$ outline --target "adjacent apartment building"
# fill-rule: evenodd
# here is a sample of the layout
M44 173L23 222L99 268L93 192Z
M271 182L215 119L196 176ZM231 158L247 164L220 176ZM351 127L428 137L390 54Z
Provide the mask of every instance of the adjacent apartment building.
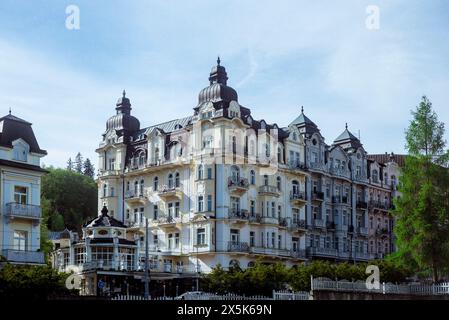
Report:
M32 129L32 124L9 113L0 119L0 250L0 255L9 262L17 264L44 264L44 254L40 250L40 233L41 211L40 203L41 177L46 171L40 167L40 159L46 155L46 151L40 148Z
M251 110L240 103L237 92L229 86L227 72L218 59L209 76L209 85L199 92L198 101L189 116L142 128L139 120L131 114L131 102L124 91L116 104L116 114L109 118L97 152L99 156L99 207L103 209L99 217L101 222L84 226L82 239L56 251L55 267L63 270L73 264L76 258L70 254L79 243L78 262L86 263L106 277L121 271L141 278L144 259L145 217L149 218L150 268L153 280L168 279L193 276L199 272L207 272L219 264L226 268L230 266L250 267L258 259L266 263L281 262L291 267L310 259L328 259L334 261L367 261L391 252L394 248L391 235L393 221L388 211L391 207L399 170L394 158L382 159L368 155L359 139L350 132L347 125L340 136L330 145L326 143L317 125L305 115L304 110L285 127L252 118ZM126 243L133 254L119 254L120 246ZM382 233L387 224L387 237L377 233L379 227Z

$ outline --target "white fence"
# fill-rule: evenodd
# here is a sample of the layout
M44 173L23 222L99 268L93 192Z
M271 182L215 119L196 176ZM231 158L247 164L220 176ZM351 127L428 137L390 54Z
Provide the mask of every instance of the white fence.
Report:
M250 296L239 295L231 293L220 295L215 294L211 293L198 293L194 292L185 294L177 298L171 297L160 297L148 298L148 300L178 300L176 299L185 300L225 300L229 301L260 300L309 300L312 298L308 292L299 292L277 291L273 291L273 296L269 297L260 295ZM111 300L117 301L118 300L145 300L144 296L130 295L119 295L112 298Z
M379 288L368 289L366 285L365 281L359 281L353 282L346 280L341 280L337 281L326 278L314 278L312 281L312 290L333 291L358 292L392 294L426 295L449 295L449 283L444 283L435 285L417 284L416 283L406 284L381 283Z

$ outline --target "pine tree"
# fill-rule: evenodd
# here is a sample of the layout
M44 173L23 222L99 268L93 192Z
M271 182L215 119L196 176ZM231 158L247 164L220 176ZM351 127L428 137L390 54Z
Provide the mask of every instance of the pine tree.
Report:
M67 170L69 171L73 171L73 163L71 157L70 157L67 162Z
M444 138L444 124L438 121L438 117L432 109L432 103L424 96L420 104L412 114L413 118L406 132L406 147L409 153L401 173L399 187L400 196L396 201L396 208L392 213L398 218L395 229L398 250L397 257L402 264L414 267L416 271L431 271L434 282L438 281L442 273L448 270L449 262L449 200L449 177L447 165L449 154L445 148L446 142Z
M83 172L83 160L82 156L80 152L79 151L75 158L74 168L76 173L82 174Z
M86 158L83 165L83 173L84 175L89 177L93 179L95 174L95 170L93 165L92 164L89 158Z

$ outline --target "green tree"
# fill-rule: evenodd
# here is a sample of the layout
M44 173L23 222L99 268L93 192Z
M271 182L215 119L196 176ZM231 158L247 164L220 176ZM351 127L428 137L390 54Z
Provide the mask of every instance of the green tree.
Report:
M74 167L75 172L81 174L83 173L83 158L80 152L78 152L75 158Z
M83 166L83 173L84 175L89 177L93 179L94 179L95 171L94 167L89 158L88 158L84 161Z
M65 168L69 171L73 171L74 169L74 165L72 161L71 157L70 157L67 162L67 168Z
M70 171L62 169L56 169L51 167L46 169L50 172L42 177L42 191L43 215L48 217L47 226L52 230L61 230L66 227L72 230L80 230L83 223L97 215L97 186L94 180L89 177Z
M397 241L398 252L392 258L401 265L407 265L413 267L415 271L430 270L434 281L438 281L441 274L449 265L449 179L447 165L449 153L445 149L446 142L444 138L444 124L438 121L437 114L433 111L431 102L424 96L416 110L412 112L413 117L406 132L406 147L409 153L400 176L399 189L401 196L395 202L395 209L393 213L397 219L395 230Z

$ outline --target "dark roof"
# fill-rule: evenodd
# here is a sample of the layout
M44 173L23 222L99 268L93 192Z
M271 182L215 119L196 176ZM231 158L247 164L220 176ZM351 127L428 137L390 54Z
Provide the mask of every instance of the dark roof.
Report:
M23 169L40 172L47 173L48 173L48 171L38 166L28 164L19 162L1 159L0 160L0 165Z
M30 148L30 152L42 154L48 154L45 150L40 149L39 145L37 141L31 126L32 124L11 114L8 114L0 119L0 145L5 147L12 148L12 142L18 139L23 139L28 144Z
M158 124L144 128L134 133L134 140L137 140L140 135L146 133L148 130L148 134L151 134L154 130L159 129L166 133L169 133L175 131L178 125L182 128L186 127L186 126L190 125L193 118L193 116L190 116L182 118L173 120Z
M375 161L381 164L384 164L392 161L396 163L402 168L405 164L405 158L408 156L401 154L398 155L393 153L391 154L386 153L384 154L370 154L366 157L370 160Z
M108 215L108 211L106 207L103 207L102 212L101 210L101 215L93 219L85 224L84 227L114 227L127 228L127 226L120 221Z
M289 126L293 125L299 128L305 128L305 132L304 133L308 134L312 134L316 132L319 132L318 126L310 119L304 114L304 109L305 108L301 107L301 114L293 121L289 124Z
M356 148L362 147L362 145L359 139L351 133L348 129L348 125L346 123L345 129L334 141L334 145L338 145L350 143L351 146L348 148L358 149ZM345 150L349 149L345 147Z
M50 231L48 234L49 241L50 240L69 239L70 239L70 231L66 228L65 230L61 231Z

